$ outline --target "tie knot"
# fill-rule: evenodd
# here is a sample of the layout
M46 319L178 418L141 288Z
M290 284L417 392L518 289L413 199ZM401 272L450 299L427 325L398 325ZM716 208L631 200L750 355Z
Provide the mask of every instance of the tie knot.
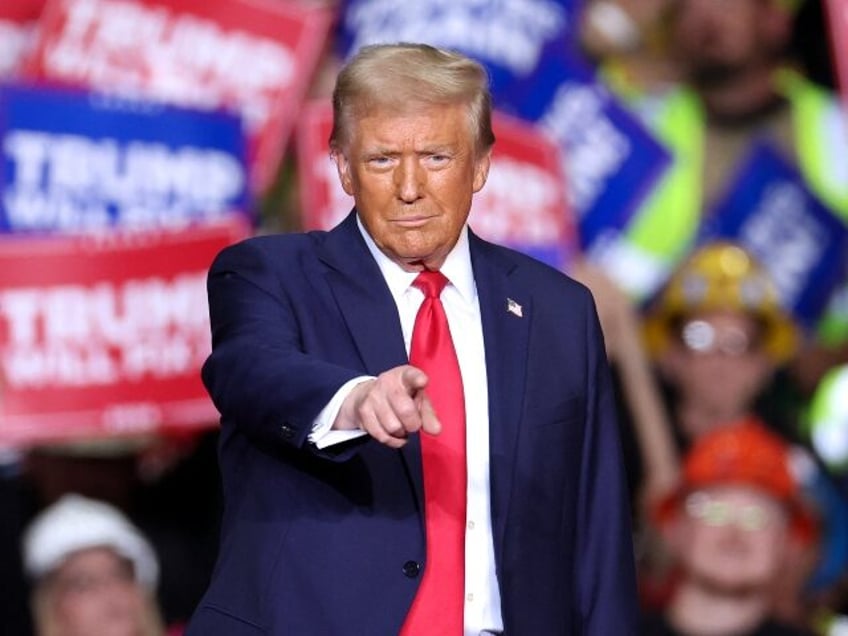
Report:
M442 291L449 281L440 271L423 270L416 278L412 284L423 292L425 297L434 298L438 298Z

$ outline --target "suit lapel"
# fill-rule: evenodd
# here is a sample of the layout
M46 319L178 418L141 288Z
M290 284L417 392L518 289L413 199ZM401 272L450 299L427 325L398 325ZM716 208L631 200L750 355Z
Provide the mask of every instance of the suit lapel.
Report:
M354 211L343 222L327 234L318 255L329 268L327 279L367 373L374 376L391 368L408 363L404 342L396 305L376 262L369 251L356 224ZM423 509L423 480L419 436L413 435L401 451L421 509Z
M523 402L529 330L532 319L532 304L529 292L517 286L511 276L517 265L472 234L471 239L471 253L480 306L482 325L485 344L489 407L490 455L490 485L494 542L498 563L501 561L511 488L515 469L515 454Z

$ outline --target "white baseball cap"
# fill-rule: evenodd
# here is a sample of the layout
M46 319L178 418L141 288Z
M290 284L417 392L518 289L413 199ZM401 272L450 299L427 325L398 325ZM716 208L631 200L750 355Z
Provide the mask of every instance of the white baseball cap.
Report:
M124 514L111 505L75 494L67 494L39 514L28 527L23 538L23 558L25 571L32 579L38 579L59 567L66 558L77 551L99 547L110 548L133 563L136 580L151 590L155 589L158 580L159 566L153 547Z

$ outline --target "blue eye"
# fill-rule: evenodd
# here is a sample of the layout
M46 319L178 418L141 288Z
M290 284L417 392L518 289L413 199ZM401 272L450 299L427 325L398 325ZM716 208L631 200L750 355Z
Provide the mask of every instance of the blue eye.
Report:
M428 155L427 159L429 163L438 165L442 165L450 161L450 156L443 154L432 154Z

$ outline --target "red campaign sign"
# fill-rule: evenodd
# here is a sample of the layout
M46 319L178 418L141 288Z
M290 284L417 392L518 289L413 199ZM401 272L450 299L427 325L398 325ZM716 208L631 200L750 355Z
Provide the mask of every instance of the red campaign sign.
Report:
M479 235L494 242L510 245L532 253L555 247L565 260L577 250L576 228L567 203L566 181L563 176L558 147L533 125L497 112L493 122L496 138L489 178L484 188L476 194L468 222ZM328 140L332 126L332 111L329 103L321 99L304 105L297 133L297 142L301 198L302 224L307 229L327 229L339 222L353 207L353 199L341 188L334 164L328 156Z
M11 76L17 72L28 49L31 45L36 25L47 0L6 0L0 2L0 78Z
M830 36L831 48L839 86L845 106L848 108L848 0L826 0L825 4Z
M216 254L224 247L248 235L250 228L236 217L226 221L174 232L109 234L54 238L4 238L0 243L0 444L22 444L82 437L145 433L157 430L191 429L213 425L219 418L202 385L198 370L211 349L205 284L207 271Z
M259 192L266 190L274 178L308 84L320 58L334 16L329 8L282 0L47 0L39 33L24 70L32 78L80 85L99 91L124 93L192 108L208 109L229 108L243 117L250 142L250 156L254 187Z
M306 103L303 107L295 138L297 150L299 189L300 195L301 223L306 230L332 228L349 213L353 206L353 198L344 191L340 184L335 165L329 154L329 139L332 128L332 108L329 100L315 100Z
M496 137L489 176L486 185L475 197L468 223L484 238L532 253L556 246L561 257L555 265L563 267L578 248L575 220L568 204L565 176L562 171L562 162L558 145L533 124L497 112L493 119L493 127Z

